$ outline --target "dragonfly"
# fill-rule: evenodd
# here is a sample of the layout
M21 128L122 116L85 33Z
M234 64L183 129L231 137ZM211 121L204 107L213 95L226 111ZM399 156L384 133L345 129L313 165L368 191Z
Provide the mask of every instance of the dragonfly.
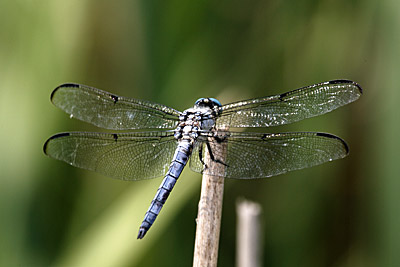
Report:
M182 112L158 103L119 96L85 85L70 83L60 85L51 94L51 102L74 118L90 123L98 127L116 131L114 133L98 132L66 132L57 134L49 138L44 145L44 153L52 158L63 161L73 166L97 172L107 176L124 180L139 180L165 176L144 217L137 238L142 239L154 222L185 166L189 162L190 169L196 172L228 178L244 179L265 178L343 158L349 153L349 148L345 141L334 135L322 132L261 133L255 132L231 131L232 128L244 128L267 127L283 125L324 114L358 99L362 94L362 88L355 82L348 80L333 80L301 88L281 94L236 102L224 105L214 98L201 98L196 101L194 106ZM224 168L212 168L205 163L206 152L212 163ZM223 145L226 149L222 153L212 145Z

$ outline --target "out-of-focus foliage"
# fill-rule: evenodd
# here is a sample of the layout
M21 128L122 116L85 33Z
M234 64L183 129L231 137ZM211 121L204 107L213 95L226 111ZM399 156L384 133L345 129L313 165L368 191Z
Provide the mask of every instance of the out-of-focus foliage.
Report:
M400 266L400 260L400 197L399 130L400 68L400 2L392 0L372 1L316 1L245 0L223 1L45 1L0 1L0 266L190 266L192 262L196 216L201 176L185 171L156 222L144 240L136 240L136 234L142 218L162 179L131 183L110 179L88 171L77 169L43 156L42 146L47 137L57 132L75 130L99 130L75 120L70 120L66 114L52 106L49 100L50 92L59 84L70 81L91 85L121 95L155 101L182 110L191 106L198 97L216 97L223 103L253 97L274 94L323 81L341 78L355 80L363 86L364 94L359 101L332 113L276 129L262 131L322 131L340 135L350 144L350 156L342 160L268 179L252 180L226 180L219 258L219 266L233 266L235 257L235 204L238 197L244 197L260 203L263 208L264 266Z

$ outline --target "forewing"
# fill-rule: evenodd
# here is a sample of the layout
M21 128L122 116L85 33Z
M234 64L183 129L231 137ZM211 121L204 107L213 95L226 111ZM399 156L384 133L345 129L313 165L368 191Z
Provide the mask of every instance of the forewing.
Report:
M232 132L223 140L210 139L211 142L223 142L227 147L227 151L226 156L221 155L218 151L212 151L215 159L224 162L227 166L223 169L225 173L211 173L212 168L205 168L201 162L199 156L199 150L201 146L204 152L207 148L204 141L198 143L195 147L191 158L190 167L194 171L213 175L222 176L229 178L246 179L270 177L291 171L310 167L344 157L348 154L348 146L343 140L336 136L327 133L307 132L282 133L276 134L246 133L236 133ZM220 164L215 161L214 164Z
M92 87L78 84L63 84L55 89L51 95L51 100L53 104L77 119L87 122L99 127L108 129L117 130L138 129L175 128L179 114L179 112L166 106L146 101L118 96Z
M216 123L218 127L226 126L233 127L266 127L287 124L302 120L311 117L320 115L357 100L362 95L362 89L358 84L352 81L344 80L336 80L317 84L274 96L260 98L237 102L223 106L220 118L218 118Z
M157 131L159 132L127 133L114 134L104 133L76 132L57 134L47 140L44 146L44 153L51 157L69 163L70 165L93 171L115 178L126 180L137 180L153 178L164 175L167 171L172 159L176 145L176 141L173 137L173 132Z

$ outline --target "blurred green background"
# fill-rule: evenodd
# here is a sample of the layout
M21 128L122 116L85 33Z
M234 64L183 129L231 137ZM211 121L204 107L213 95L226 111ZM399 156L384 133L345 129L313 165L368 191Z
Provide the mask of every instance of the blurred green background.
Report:
M124 182L75 168L47 157L42 152L43 142L54 133L73 130L99 131L94 127L70 118L49 102L50 92L62 82L76 82L91 85L120 95L159 102L180 110L190 107L198 97L216 97L223 103L284 92L303 86L334 79L350 79L360 83L365 94L356 102L331 113L280 128L273 128L262 131L320 131L333 133L345 139L350 145L350 155L345 159L268 179L252 180L226 180L218 266L233 266L235 261L236 200L241 197L259 202L263 209L263 266L400 266L400 163L399 89L400 79L400 2L395 0L334 0L283 1L279 0L181 1L85 1L79 0L55 1L2 0L0 4L0 253L0 266L188 266L192 264L196 216L200 190L201 176L186 169L155 224L143 241L136 239L138 228L162 178L138 182Z

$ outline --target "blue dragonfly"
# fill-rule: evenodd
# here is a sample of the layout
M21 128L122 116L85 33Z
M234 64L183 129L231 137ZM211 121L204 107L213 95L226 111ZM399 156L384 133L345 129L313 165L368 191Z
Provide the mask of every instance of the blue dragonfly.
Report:
M118 131L127 130L141 130L137 131L115 133L85 132L68 132L56 134L48 139L44 145L44 154L77 167L98 172L104 175L124 180L139 180L165 176L149 208L139 229L138 239L142 239L154 222L186 164L190 160L190 168L196 172L229 178L244 179L263 178L277 175L290 171L309 167L345 157L349 151L348 145L340 138L331 134L319 132L264 133L231 131L227 129L247 127L267 127L283 125L324 114L358 99L362 93L362 89L357 83L347 80L332 80L277 95L235 102L225 105L213 98L199 98L192 107L181 112L161 104L119 96L85 85L70 83L60 85L51 94L52 103L73 117L102 128ZM209 168L205 162L205 151L216 165L220 164L224 168ZM219 150L212 149L213 144L223 144L227 148L223 155Z

